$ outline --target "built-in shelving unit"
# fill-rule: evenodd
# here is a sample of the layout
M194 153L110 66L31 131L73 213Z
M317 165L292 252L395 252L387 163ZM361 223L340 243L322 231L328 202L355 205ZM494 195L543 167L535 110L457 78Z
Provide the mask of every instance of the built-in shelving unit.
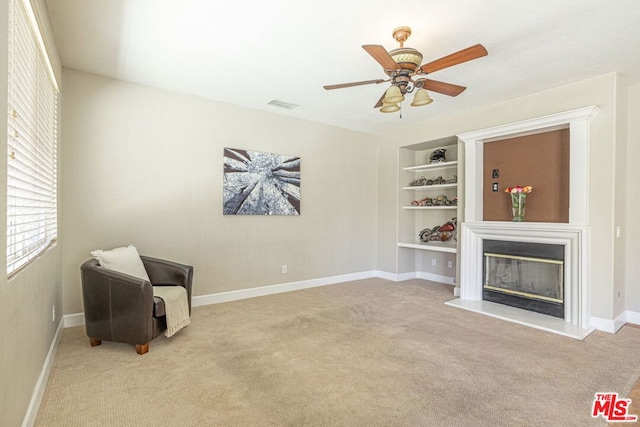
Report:
M458 166L457 153L457 145L452 144L444 147L439 146L421 149L420 145L400 149L409 151L407 162L414 162L418 164L401 164L401 169L409 173L404 179L410 181L420 177L421 172L426 179L434 179L438 176L447 176L447 180L453 179L453 175L457 175ZM400 198L407 201L400 209L411 211L449 211L448 215L457 216L457 205L418 206L411 204L411 199L418 200L424 197L431 197L432 193L436 198L440 193L446 196L451 200L457 196L458 182L450 183L414 186L408 185L401 188L402 192L407 192L412 196ZM410 240L400 239L397 246L422 250L448 252L456 253L456 244L448 242L423 242L418 239L418 234L421 229L442 224L451 218L442 218L442 215L423 215L418 217L414 216L408 223L412 222L416 226L408 228L400 225L404 230L400 234L404 235L410 232L414 235ZM423 160L428 160L431 153L435 148L445 148L448 161L432 163L417 163ZM452 215L450 211L456 211ZM437 224L442 219L442 223Z
M441 226L456 217L459 225L461 211L460 203L461 177L459 173L458 137L451 137L438 140L404 146L399 148L398 224L397 242L398 252L398 266L399 272L415 271L424 277L448 283L455 283L457 276L457 263L458 241L453 239L446 242L436 241L422 242L419 237L421 230ZM415 204L427 198L434 199L443 194L449 200L456 200L456 205L440 205L422 206ZM431 163L430 156L438 148L446 148L445 161ZM446 182L441 184L423 185L410 185L410 183L422 177L427 181Z

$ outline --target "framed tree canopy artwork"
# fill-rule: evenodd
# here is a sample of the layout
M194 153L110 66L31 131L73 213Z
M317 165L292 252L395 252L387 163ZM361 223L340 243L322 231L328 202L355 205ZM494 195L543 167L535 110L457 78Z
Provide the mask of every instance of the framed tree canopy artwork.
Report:
M296 157L231 148L224 148L223 215L300 215L300 158Z

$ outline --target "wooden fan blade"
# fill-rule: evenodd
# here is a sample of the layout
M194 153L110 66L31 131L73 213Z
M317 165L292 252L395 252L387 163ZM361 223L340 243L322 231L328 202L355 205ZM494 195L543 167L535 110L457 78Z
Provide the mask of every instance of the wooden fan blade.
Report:
M419 79L423 81L423 88L429 90L450 96L454 97L458 95L464 91L466 87L429 79Z
M480 44L475 45L457 52L446 56L439 59L423 65L420 68L423 73L430 73L455 65L485 56L488 54L487 50Z
M375 80L371 80L340 84L330 85L326 85L322 87L326 90L338 89L350 87L371 84L377 84L382 83L390 80L376 79Z
M383 47L379 45L362 45L363 49L369 53L385 70L399 70L400 67Z
M383 100L386 94L386 90L385 90L382 95L378 101L374 106L373 108L378 108L382 107L383 103Z

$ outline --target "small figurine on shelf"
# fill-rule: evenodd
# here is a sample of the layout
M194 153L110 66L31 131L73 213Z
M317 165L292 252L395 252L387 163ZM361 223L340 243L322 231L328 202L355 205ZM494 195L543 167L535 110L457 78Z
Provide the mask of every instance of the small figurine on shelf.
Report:
M427 185L427 180L423 175L422 177L412 180L409 185L412 186L422 186Z
M446 160L445 155L446 149L442 148L440 148L433 151L430 156L430 162L432 163L436 163L445 162Z
M431 242L435 241L446 242L452 239L457 240L456 234L457 224L457 218L453 217L451 220L440 226L436 226L432 228L425 228L419 232L419 237L420 241L425 242Z
M430 197L426 197L420 200L416 200L412 201L411 205L414 206L433 206L433 199L429 198Z
M442 194L434 198L426 197L419 200L415 200L411 202L411 206L457 206L457 196L453 199L448 199L447 196Z
M447 206L448 198L444 195L438 195L434 200L434 205L437 206Z
M446 184L445 183L446 181L444 180L442 176L439 176L433 180L433 184L436 185Z
M454 174L452 179L450 179L445 182L446 184L450 184L457 183L457 175Z

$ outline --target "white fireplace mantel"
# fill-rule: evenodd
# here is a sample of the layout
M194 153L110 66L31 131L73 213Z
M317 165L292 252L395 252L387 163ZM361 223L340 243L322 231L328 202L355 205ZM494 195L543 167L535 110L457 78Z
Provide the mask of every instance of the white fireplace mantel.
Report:
M461 240L460 255L461 259L459 299L449 302L449 304L507 320L581 339L585 337L594 329L589 328L590 312L590 293L588 259L589 231L589 182L588 178L590 121L599 111L598 107L592 106L458 135L465 148L465 208L464 221L461 226ZM569 127L570 153L570 178L569 223L519 223L483 220L483 144L497 140L550 131ZM482 300L483 239L556 244L565 246L565 320Z

